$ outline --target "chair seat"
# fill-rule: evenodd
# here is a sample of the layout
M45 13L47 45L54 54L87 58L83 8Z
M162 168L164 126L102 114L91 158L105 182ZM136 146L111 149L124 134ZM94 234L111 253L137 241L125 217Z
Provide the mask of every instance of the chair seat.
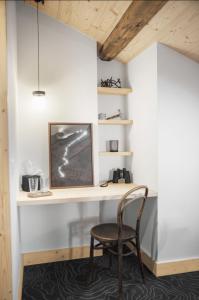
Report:
M117 241L118 239L118 224L116 223L104 223L106 224L101 224L94 226L91 230L91 234L96 240L106 242ZM136 237L136 233L134 229L131 227L127 225L122 225L122 234L121 239L124 241L131 240L131 239Z

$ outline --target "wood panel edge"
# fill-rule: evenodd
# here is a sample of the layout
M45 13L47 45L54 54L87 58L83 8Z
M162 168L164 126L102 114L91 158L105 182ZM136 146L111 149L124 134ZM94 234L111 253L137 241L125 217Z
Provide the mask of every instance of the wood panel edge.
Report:
M7 28L6 19L6 1L2 0L0 3L0 71L0 208L1 212L0 221L0 299L10 300L13 298L12 281L12 264L11 241L11 230L10 207L9 182L9 155L8 132L8 118L7 89L7 37L6 32Z
M18 293L18 300L22 300L23 284L24 268L23 260L23 256L22 255L21 261L19 273L19 278Z
M142 250L141 252L143 264L156 276L156 262L147 254Z
M97 87L97 90L98 94L115 95L128 95L128 94L133 92L133 89L131 88L119 88L103 87Z
M131 151L122 151L114 152L104 151L100 151L99 154L101 156L111 156L115 157L122 156L129 156L133 155L133 152Z
M68 248L42 251L37 252L25 253L23 255L23 262L24 266L46 263L62 261L76 259L87 258L89 257L90 247L88 246L83 246L81 247ZM99 251L95 251L95 256L100 256L102 255L102 251L97 250Z
M84 246L80 247L68 248L34 252L28 253L23 253L23 265L26 266L39 264L46 263L55 262L75 259L88 258L90 249L89 246ZM199 271L199 259L194 259L177 261L173 262L163 263L159 263L151 258L151 257L142 250L142 259L145 266L157 277L165 276L196 271ZM95 251L95 256L102 256L102 251Z
M112 119L110 120L98 120L98 125L131 125L133 124L133 120L123 119Z
M156 270L155 275L158 277L169 275L179 274L184 273L199 271L199 258L195 259L182 260L170 262L165 263L157 262L156 263Z

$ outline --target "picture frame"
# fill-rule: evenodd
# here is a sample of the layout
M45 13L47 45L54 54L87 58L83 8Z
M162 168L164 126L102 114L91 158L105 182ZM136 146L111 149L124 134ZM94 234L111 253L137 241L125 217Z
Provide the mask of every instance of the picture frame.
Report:
M93 128L91 123L61 123L49 123L49 158L50 188L65 188L94 186L93 165Z

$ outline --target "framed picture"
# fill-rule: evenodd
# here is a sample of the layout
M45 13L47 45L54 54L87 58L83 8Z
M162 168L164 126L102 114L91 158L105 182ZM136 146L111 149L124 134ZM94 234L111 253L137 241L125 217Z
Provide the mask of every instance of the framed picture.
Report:
M49 123L49 149L50 171L50 182L51 188L61 188L74 187L93 186L93 160L92 153L93 155L92 142L92 124L88 123Z

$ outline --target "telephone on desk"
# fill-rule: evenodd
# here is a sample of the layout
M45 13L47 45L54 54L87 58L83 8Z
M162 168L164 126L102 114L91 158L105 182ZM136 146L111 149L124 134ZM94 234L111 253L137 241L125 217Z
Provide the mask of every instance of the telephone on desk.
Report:
M115 183L122 182L120 181L127 183L131 183L130 172L124 168L122 169L118 169L114 171L113 172L113 179L111 180L109 180L101 184L100 187L107 187L110 182Z

